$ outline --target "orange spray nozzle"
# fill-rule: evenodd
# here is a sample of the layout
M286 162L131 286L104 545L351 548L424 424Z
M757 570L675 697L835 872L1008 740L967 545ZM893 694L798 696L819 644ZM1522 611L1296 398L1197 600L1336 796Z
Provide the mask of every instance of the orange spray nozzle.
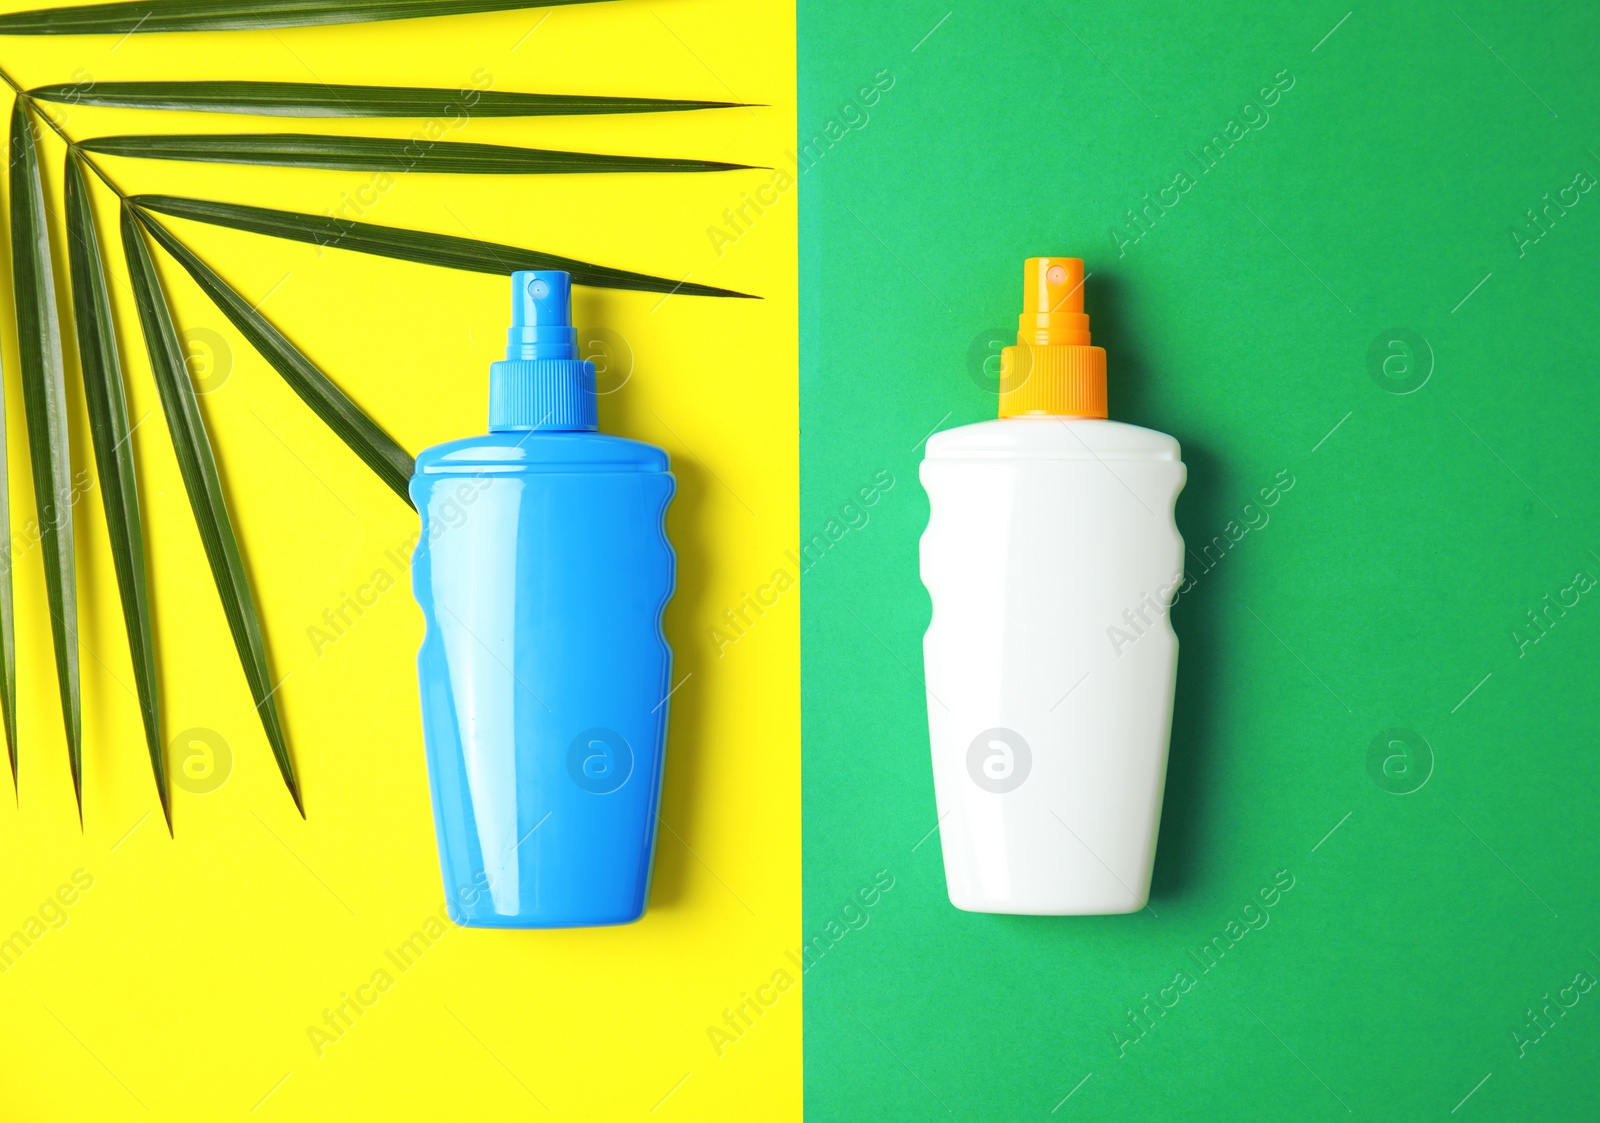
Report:
M1032 415L1106 418L1105 350L1091 345L1088 316L1084 312L1084 263L1080 258L1036 257L1025 261L1023 310L1019 317L1018 345L1002 350L1000 417Z
M1019 342L1047 345L1088 345L1090 341L1088 316L1083 312L1084 265L1081 259L1071 258L1044 257L1027 259L1024 268L1025 274L1023 311L1019 319Z

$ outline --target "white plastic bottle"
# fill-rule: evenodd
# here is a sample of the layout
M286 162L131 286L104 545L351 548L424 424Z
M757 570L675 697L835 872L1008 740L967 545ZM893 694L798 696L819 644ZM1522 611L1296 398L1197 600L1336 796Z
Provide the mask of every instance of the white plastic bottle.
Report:
M924 649L934 781L949 896L954 906L969 911L1050 915L1112 914L1138 911L1147 903L1164 785L1178 651L1166 613L1182 578L1183 546L1172 513L1186 477L1177 441L1163 434L1106 419L1105 352L1092 346L1083 305L1083 262L1072 258L1029 258L1017 346L1003 350L1000 419L949 429L930 438L920 474L932 511L921 544L921 575L933 603Z

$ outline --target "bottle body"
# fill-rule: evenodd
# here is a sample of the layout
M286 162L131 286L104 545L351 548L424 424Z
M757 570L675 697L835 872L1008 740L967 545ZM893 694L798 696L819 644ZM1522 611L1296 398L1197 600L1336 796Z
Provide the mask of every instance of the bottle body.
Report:
M664 758L671 656L661 629L661 614L673 590L675 561L662 524L675 485L663 450L595 432L509 431L440 445L419 455L410 489L423 526L413 562L413 589L428 624L419 656L422 716L441 865L451 917L464 926L527 928L572 927L627 923L642 916L649 892Z
M971 911L1054 915L1137 912L1147 901L1161 807L1176 673L1177 643L1166 612L1182 578L1183 546L1172 511L1186 477L1176 440L1153 431L1100 419L1027 416L963 426L931 437L920 475L930 500L930 521L921 541L921 573L934 607L924 647L933 772L949 896L954 906Z

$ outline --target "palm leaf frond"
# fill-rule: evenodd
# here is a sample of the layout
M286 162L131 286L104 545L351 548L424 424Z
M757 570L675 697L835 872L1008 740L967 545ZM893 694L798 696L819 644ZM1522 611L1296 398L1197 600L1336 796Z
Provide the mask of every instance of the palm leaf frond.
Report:
M398 118L517 117L668 112L745 107L739 102L528 93L511 91L283 82L221 80L217 81L106 81L86 90L81 83L50 84L27 91L30 96L43 101L90 106L225 113L277 117L318 118Z
M408 486L414 467L413 459L397 442L338 388L273 325L186 246L159 223L147 218L142 224L172 257L189 272L193 279L261 355L282 375L287 383L316 413L375 473L410 505Z
M82 814L81 714L73 523L76 490L72 480L59 315L55 297L53 262L42 181L32 123L21 98L16 99L11 117L10 200L12 251L19 352L32 471L52 633L70 766L81 824Z
M69 281L90 431L151 768L170 833L173 819L162 733L159 672L132 425L104 254L93 215L90 173L118 198L124 256L151 369L187 496L246 681L283 780L303 817L304 806L280 715L256 602L211 443L148 239L158 242L327 426L406 502L415 465L409 453L164 222L168 217L421 264L500 275L531 269L564 269L578 284L659 294L760 299L738 291L603 265L518 246L463 237L292 211L124 190L106 173L101 156L390 173L492 174L692 173L755 169L729 162L552 150L445 140L437 122L457 126L468 119L677 112L747 106L735 101L482 90L484 71L462 89L244 80L70 82L26 89L1 67L0 82L16 95L11 119L10 224L18 349L38 521L21 548L42 547L59 691L80 824L83 818L80 674L73 510L77 497L67 423L62 329L54 292ZM588 0L134 0L36 9L0 15L0 36L91 35L274 29L551 7ZM297 134L139 134L76 140L46 103L292 118L425 120L430 140ZM18 773L17 682L5 412L0 400L0 709L15 788ZM34 129L46 125L65 143L64 188L68 246L55 261Z
M79 143L88 152L125 157L182 161L365 171L483 174L560 174L666 172L710 172L749 169L748 165L711 161L572 152L463 142L422 142L404 139L300 134L193 134L185 135L130 135L93 138Z
M473 239L358 222L335 217L164 195L135 195L129 201L140 209L270 236L455 269L505 275L520 270L549 269L566 270L577 284L640 291L754 299L749 294L602 266L544 252Z
M120 231L153 373L182 478L225 614L261 721L281 774L303 818L304 810L273 695L278 685L273 683L251 588L226 504L212 447L205 428L164 292L134 209L124 204Z
M580 3L587 0L412 0L152 0L37 9L0 16L0 35L64 35L243 30L354 23L489 12Z
M16 687L15 638L12 568L15 560L15 549L11 529L9 498L10 481L9 476L6 423L3 394L0 394L0 721L3 725L14 788L14 795L20 804L20 794L17 788L18 756L15 717Z
M123 375L102 253L79 158L68 152L64 172L69 265L79 356L96 465L149 756L169 834L172 829L170 795L161 732L157 670L146 576L143 530Z

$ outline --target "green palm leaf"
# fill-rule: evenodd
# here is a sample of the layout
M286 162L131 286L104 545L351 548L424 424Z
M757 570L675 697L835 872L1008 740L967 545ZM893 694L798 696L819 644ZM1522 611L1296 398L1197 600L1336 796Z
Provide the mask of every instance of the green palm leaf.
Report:
M154 641L147 589L142 524L123 376L101 250L79 159L69 153L64 172L70 274L79 354L99 481L150 760L169 834L172 828L169 788L162 742Z
M136 195L129 200L137 207L181 218L277 237L444 267L495 274L509 274L518 270L553 269L569 271L575 283L609 288L691 295L752 298L740 292L616 269L533 250L467 238L357 222L333 217L165 195Z
M304 810L273 695L278 684L273 684L250 584L227 508L215 459L187 370L183 352L161 284L133 207L123 205L121 231L127 263L154 376L181 473L211 570L260 719L285 782L303 818Z
M9 504L9 480L6 425L4 402L0 399L0 540L0 593L0 724L3 724L14 787L14 796L20 801L17 785L17 767L18 763L15 718L16 680L15 669L15 644L12 570L14 553Z
M101 248L89 199L89 171L120 199L124 254L157 389L189 501L246 680L279 770L302 817L305 812L281 720L257 609L216 461L147 237L157 240L322 420L409 504L410 455L229 284L156 217L166 216L422 264L503 275L523 269L565 269L578 284L642 292L759 299L737 291L602 265L522 247L319 215L165 195L131 195L107 176L98 156L399 173L418 170L446 174L566 174L724 171L749 167L725 162L562 151L461 142L294 134L116 135L81 143L39 107L43 103L243 114L263 117L433 119L457 124L469 118L672 112L741 106L738 102L534 93L477 89L461 89L265 81L129 81L60 83L26 91L1 68L0 82L15 91L10 168L12 264L24 398L36 500L44 561L57 669L80 824L83 782L71 468L56 282L43 183L32 128L47 125L66 143L67 260L90 427L151 763L168 826L172 828L142 522L124 378ZM342 24L557 6L586 0L132 0L0 14L0 35L120 35ZM0 400L0 708L15 786L18 767L13 587L3 405Z
M412 457L317 368L290 341L196 255L155 220L146 218L142 223L171 256L181 264L218 307L311 408L387 484L410 505L408 486L414 467Z
M578 3L588 0L405 0L152 0L148 2L107 3L32 10L0 16L0 34L31 35L127 34L135 32L179 32L257 29L364 22L477 13Z
M394 118L516 117L664 112L743 107L739 102L545 94L514 92L263 81L117 81L99 82L86 91L80 83L52 84L29 90L29 95L42 101L97 106L311 118L369 117Z
M53 279L53 266L43 188L32 126L22 100L17 98L12 111L10 177L12 257L20 361L37 513L68 753L81 824L82 817L81 716L73 525L73 510L76 494L71 475L60 326Z
M297 134L194 134L188 135L135 135L100 137L79 142L85 151L125 157L216 163L265 165L363 171L487 174L557 174L666 172L708 172L749 169L747 165L711 161L585 153L459 142L421 142L405 139Z

